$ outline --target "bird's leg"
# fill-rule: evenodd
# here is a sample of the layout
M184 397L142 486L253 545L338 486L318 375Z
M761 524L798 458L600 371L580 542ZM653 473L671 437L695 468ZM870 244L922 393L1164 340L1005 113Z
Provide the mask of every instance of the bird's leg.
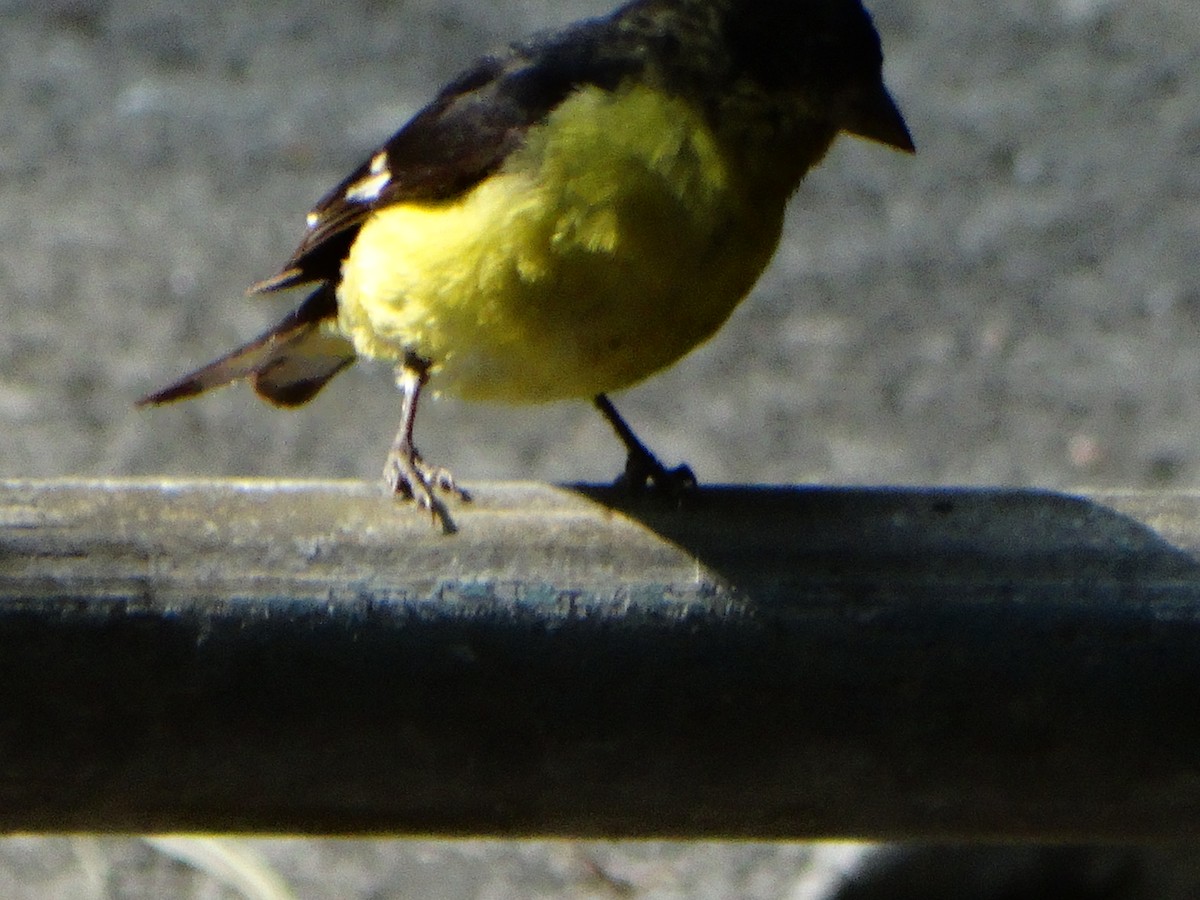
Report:
M428 464L422 459L413 442L413 430L421 391L428 379L429 362L410 353L396 368L396 383L402 394L401 423L388 455L383 474L386 485L393 492L414 500L420 508L428 509L448 533L455 530L445 506L437 496L438 491L452 494L464 501L470 501L469 493L457 486L451 473L445 468Z
M624 472L617 480L617 484L635 491L643 490L648 486L673 498L679 498L686 492L696 487L697 481L690 467L685 464L668 470L636 435L605 394L597 394L593 403L615 431L627 450L627 459Z

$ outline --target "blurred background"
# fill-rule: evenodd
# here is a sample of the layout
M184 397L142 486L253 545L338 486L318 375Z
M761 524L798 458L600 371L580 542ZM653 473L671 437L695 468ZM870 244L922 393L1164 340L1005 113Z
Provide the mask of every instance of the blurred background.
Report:
M1200 310L1200 19L1188 0L957 0L875 0L869 3L884 41L886 77L919 146L915 158L844 138L798 192L776 262L718 337L671 370L614 399L666 463L687 459L703 482L1031 485L1047 487L1200 487ZM608 11L606 0L342 0L191 0L0 0L0 477L171 475L377 478L399 411L388 367L366 363L339 377L314 403L290 413L263 406L244 386L161 410L135 411L133 400L254 335L283 315L293 298L243 298L245 286L274 272L298 242L307 209L476 55L533 30ZM859 846L256 841L251 846L304 897L827 897L924 857ZM611 480L624 458L606 426L585 403L503 409L438 400L424 405L417 438L426 456L451 467L466 485L485 479ZM11 838L0 842L0 894L6 897L240 897L230 881L199 872L166 846L128 840ZM1081 897L1167 896L1190 855L1062 850L975 856L972 871L1069 872ZM944 896L1027 896L985 891L1014 882L999 874ZM937 897L927 873L922 891L877 895Z

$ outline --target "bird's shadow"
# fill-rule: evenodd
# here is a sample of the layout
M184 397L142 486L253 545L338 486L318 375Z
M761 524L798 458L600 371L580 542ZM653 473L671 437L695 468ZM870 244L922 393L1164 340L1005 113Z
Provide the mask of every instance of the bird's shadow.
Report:
M691 554L702 565L759 602L817 584L994 584L998 582L1079 585L1139 583L1145 585L1200 581L1200 557L1195 548L1176 545L1136 516L1082 496L1041 489L995 488L704 486L675 503L650 494L635 495L619 487L576 484L568 488L600 505L632 519Z

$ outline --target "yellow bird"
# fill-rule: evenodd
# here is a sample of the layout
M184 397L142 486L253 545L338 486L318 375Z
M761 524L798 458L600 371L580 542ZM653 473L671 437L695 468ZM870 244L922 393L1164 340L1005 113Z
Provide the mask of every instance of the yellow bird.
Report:
M882 81L880 38L859 0L635 0L610 14L531 38L481 60L455 79L309 213L303 240L278 274L250 288L263 293L314 282L317 287L291 314L255 340L140 402L158 405L246 377L267 401L284 406L303 404L359 355L391 361L403 399L400 428L384 469L388 486L450 523L439 493L466 497L446 470L423 461L413 442L413 426L421 391L432 378L440 391L473 400L526 403L576 398L592 399L629 450L624 481L674 490L695 480L686 466L668 471L635 436L606 397L670 365L713 335L750 290L777 247L787 200L841 131L912 152L907 126Z

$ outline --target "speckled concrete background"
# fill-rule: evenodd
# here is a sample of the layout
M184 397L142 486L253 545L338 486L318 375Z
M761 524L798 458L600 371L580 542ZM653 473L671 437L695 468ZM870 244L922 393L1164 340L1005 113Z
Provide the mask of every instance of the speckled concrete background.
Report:
M616 400L641 433L668 461L687 458L704 481L1200 487L1200 80L1200 23L1192 0L959 0L875 0L872 6L885 41L887 78L919 144L914 158L846 139L800 190L777 261L719 337L677 367ZM296 244L307 208L474 55L534 28L605 10L605 0L417 0L398 2L84 0L0 1L0 476L168 474L377 477L399 407L385 366L359 365L305 409L285 414L262 405L243 387L160 411L134 411L134 398L254 334L285 311L287 300L242 298L244 286L271 273ZM425 406L417 437L428 456L452 466L465 483L484 478L607 480L619 470L621 451L585 403L530 409L487 408L442 401ZM430 853L439 878L404 887L393 863L385 886L360 867L377 851L346 849L355 864L328 864L332 886L306 888L303 897L572 896L585 891L559 845L424 845L407 851L414 873ZM623 875L638 896L785 896L806 850L730 847L721 869L746 873L742 881L721 880L697 862L698 882L663 877L683 848ZM557 873L523 892L517 879L490 880L497 866ZM454 861L477 852L489 861L458 880Z

